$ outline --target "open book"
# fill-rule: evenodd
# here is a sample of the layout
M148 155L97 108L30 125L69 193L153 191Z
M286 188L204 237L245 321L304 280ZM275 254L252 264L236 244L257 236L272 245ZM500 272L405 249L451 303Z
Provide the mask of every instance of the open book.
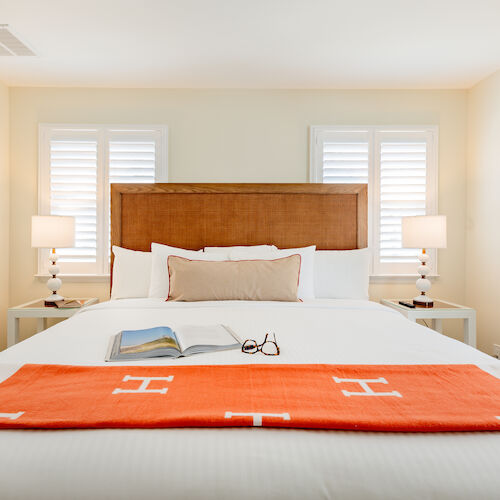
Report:
M200 353L238 348L241 346L241 342L233 331L228 327L223 325L199 326L184 325L178 327L174 330L167 326L163 326L140 330L124 330L111 338L106 361L136 360L159 357L170 357L175 358Z
M65 300L55 301L54 303L57 308L66 309L68 309L79 308L83 306L84 301L82 301L74 299L63 299Z

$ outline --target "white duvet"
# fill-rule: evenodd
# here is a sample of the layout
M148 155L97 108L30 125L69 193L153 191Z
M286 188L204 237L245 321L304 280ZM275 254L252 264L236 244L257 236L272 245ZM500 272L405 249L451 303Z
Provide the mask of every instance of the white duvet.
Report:
M219 429L158 429L35 431L0 431L0 499L187 498L221 499L390 498L498 498L500 490L500 432L415 434L251 428ZM252 356L236 351L224 351L171 360L149 360L133 364L208 364L289 363L373 364L472 363L500 378L500 362L462 343L410 322L397 312L375 303L363 301L321 300L299 303L214 302L195 303L166 303L158 299L128 299L100 304L81 311L70 319L0 353L0 382L25 363L48 363L102 365L110 336L121 330L180 324L227 324L242 338L262 339L266 331L274 331L281 349L280 357Z

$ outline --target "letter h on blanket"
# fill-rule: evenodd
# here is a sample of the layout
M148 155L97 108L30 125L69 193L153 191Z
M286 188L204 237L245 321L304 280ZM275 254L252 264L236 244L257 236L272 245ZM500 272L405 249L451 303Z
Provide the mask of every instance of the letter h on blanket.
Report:
M403 397L400 393L396 391L386 392L376 392L367 384L372 383L379 383L388 384L387 380L381 376L377 379L347 379L339 378L334 376L333 378L336 383L357 383L363 388L364 392L353 392L345 390L341 390L345 397L356 396L390 396Z
M148 389L149 383L154 380L162 380L167 382L171 382L174 378L173 376L163 377L134 377L127 374L123 379L124 383L133 380L138 380L142 381L142 382L138 389L127 389L115 388L112 394L131 393L155 393L166 394L168 389L166 387L159 389Z

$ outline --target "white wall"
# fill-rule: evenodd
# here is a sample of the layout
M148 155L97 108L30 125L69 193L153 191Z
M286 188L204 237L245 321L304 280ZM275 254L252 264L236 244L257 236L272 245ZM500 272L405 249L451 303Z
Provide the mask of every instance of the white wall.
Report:
M2 256L0 259L0 350L5 347L5 342L7 319L7 307L9 303L9 195L10 191L9 186L9 90L4 84L0 82L0 247L2 250Z
M10 300L12 304L40 297L45 294L44 284L32 278L36 271L36 252L30 248L30 216L37 213L37 128L39 122L78 123L161 123L169 125L169 158L170 180L178 182L306 182L308 178L308 126L313 125L340 124L437 124L440 128L439 175L439 198L440 212L449 216L449 248L440 252L440 277L433 289L434 296L459 302L464 301L465 217L466 91L323 91L112 89L25 88L11 88L11 275ZM96 295L104 300L110 295L106 284L65 283L61 291L68 296ZM375 284L371 286L372 299L377 300L381 297L414 296L414 284L405 284ZM452 325L451 334L458 335L459 330Z
M6 311L9 301L9 195L10 191L9 186L9 90L4 84L0 82L0 248L2 249L0 260L0 350L5 347L6 325Z
M470 89L468 97L468 156L467 179L467 235L466 258L466 302L477 310L478 334L478 347L488 353L493 353L493 343L500 344L500 71Z

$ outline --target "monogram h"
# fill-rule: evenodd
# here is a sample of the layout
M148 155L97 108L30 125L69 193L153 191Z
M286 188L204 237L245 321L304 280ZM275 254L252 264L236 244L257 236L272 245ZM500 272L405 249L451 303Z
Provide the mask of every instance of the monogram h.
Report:
M346 379L338 378L334 376L333 378L336 383L358 383L364 391L362 392L352 392L345 390L341 390L345 397L356 396L388 396L403 397L400 393L396 391L386 392L376 392L367 384L372 383L377 383L388 384L387 380L382 377L375 379Z
M126 389L116 388L111 394L134 393L155 393L166 394L168 389L164 387L160 389L148 389L148 384L152 381L162 380L166 382L171 382L174 378L173 376L163 377L134 377L127 374L123 379L124 382L133 381L143 381L137 389Z

